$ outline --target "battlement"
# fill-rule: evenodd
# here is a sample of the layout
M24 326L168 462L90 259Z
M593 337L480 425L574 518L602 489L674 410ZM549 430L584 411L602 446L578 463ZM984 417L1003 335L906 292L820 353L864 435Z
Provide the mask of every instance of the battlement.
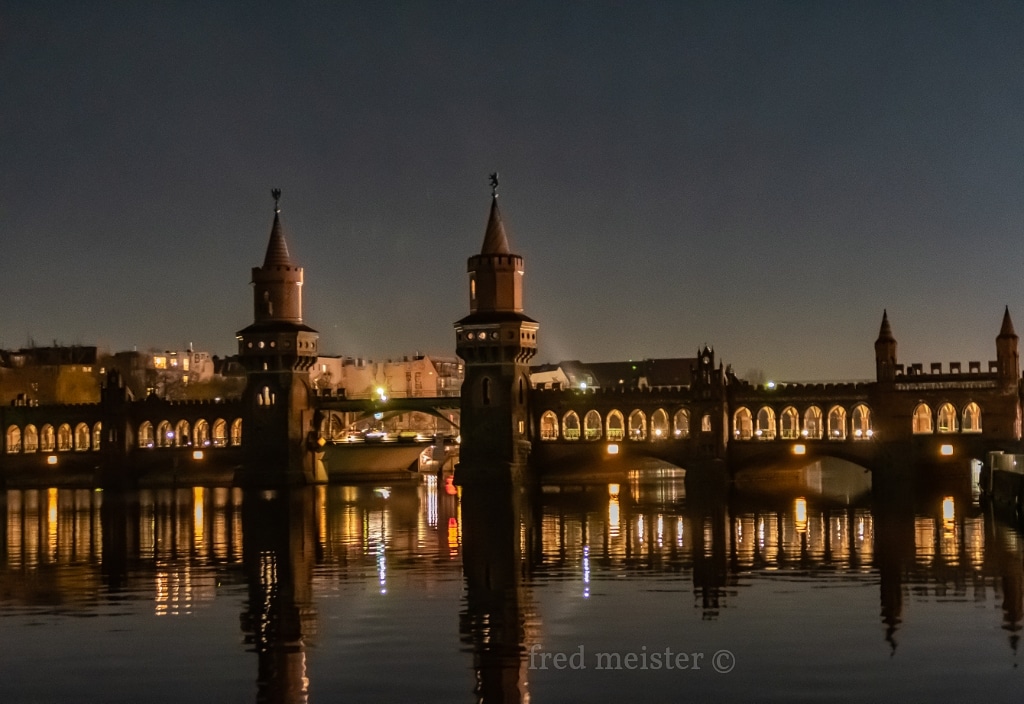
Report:
M926 374L923 363L913 363L908 365L896 364L894 368L896 376L915 376L942 377L951 380L977 375L998 373L998 361L993 360L988 362L988 368L986 372L982 372L982 363L978 361L968 361L967 366L967 371L963 372L963 366L961 362L948 362L948 372L943 372L943 364L939 362L929 362L929 370Z

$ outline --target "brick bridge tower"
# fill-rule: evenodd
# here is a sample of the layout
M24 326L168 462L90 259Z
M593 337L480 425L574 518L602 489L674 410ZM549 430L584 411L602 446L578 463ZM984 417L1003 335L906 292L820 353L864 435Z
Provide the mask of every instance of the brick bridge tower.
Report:
M491 176L492 202L484 240L480 253L468 259L470 314L455 323L457 353L466 363L461 395L461 438L459 482L468 483L478 481L497 482L519 477L525 467L531 447L531 424L528 415L530 386L529 363L536 351L538 323L523 313L523 258L511 252L498 206L497 173Z
M239 344L239 356L247 374L247 382L243 397L243 445L245 465L240 477L245 484L301 484L324 480L309 441L314 427L314 410L307 372L316 359L318 332L302 323L302 301L303 269L295 264L290 256L280 219L279 199L281 191L274 189L275 215L263 266L253 268L254 322L236 334Z

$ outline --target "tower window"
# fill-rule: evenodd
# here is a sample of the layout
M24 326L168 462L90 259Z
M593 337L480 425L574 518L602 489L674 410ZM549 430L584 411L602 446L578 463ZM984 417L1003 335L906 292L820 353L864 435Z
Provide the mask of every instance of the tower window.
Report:
M476 286L475 277L470 277L470 288L471 302L474 302L476 299Z
M489 405L491 400L490 395L490 379L485 377L482 381L482 400L484 405Z

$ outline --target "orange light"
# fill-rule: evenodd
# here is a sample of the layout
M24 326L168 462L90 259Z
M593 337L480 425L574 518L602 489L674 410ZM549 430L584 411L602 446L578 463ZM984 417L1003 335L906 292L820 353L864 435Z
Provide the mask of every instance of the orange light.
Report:
M204 459L203 458L204 454L202 450L195 450L192 454L193 459L198 460Z
M57 463L57 456L55 455L51 455L47 457L47 464L52 465L56 465Z
M619 450L618 444L611 443L607 447L607 453L610 455L614 455L618 454Z
M944 456L953 456L953 446L948 444L943 444L940 449L940 454Z
M805 445L801 444L794 445L792 450L794 455L805 455L806 451Z

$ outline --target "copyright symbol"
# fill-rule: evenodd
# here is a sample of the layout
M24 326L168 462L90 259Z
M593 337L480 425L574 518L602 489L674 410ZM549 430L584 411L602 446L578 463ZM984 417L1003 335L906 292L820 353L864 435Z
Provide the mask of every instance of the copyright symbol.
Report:
M711 659L712 666L716 672L723 674L731 672L735 666L736 660L734 654L728 650L720 650L715 652Z

